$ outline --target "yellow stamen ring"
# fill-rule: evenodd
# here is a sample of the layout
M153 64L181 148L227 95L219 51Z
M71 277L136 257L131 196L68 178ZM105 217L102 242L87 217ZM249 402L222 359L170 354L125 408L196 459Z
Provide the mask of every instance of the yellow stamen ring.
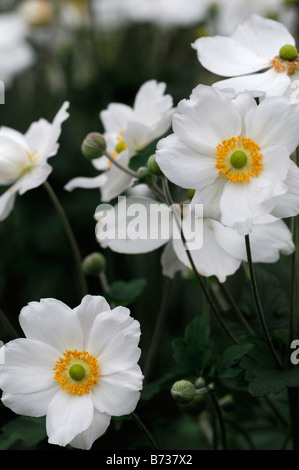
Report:
M64 356L57 361L53 370L56 371L54 377L56 381L60 384L62 389L72 394L76 394L80 396L86 393L90 393L91 388L97 383L97 377L99 377L98 367L98 363L96 359L86 351L78 352L76 349L73 351L66 350L63 355Z
M243 183L248 183L251 177L257 177L262 168L262 155L260 152L260 147L251 139L239 136L238 139L234 137L223 141L217 146L216 158L216 163L215 167L219 170L218 173L221 177L234 182Z

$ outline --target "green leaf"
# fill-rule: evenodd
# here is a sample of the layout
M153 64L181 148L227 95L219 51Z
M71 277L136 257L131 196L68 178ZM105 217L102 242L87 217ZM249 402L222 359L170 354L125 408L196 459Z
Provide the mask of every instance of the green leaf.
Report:
M299 387L299 368L297 367L287 370L278 370L275 365L274 361L266 344L262 343L258 343L246 358L242 359L240 366L245 372L245 378L249 383L248 389L251 394L256 397L262 397L272 393L276 394L282 392L287 387Z
M109 292L105 294L107 301L112 302L118 305L126 306L134 302L137 297L142 294L143 290L146 285L146 279L138 278L127 282L123 281L116 281L111 284Z
M172 347L174 352L173 356L178 366L183 370L185 374L192 373L197 375L201 375L211 359L213 343L210 339L210 328L203 317L196 317L186 328L184 339L177 339L172 342Z
M246 344L234 345L226 349L220 357L217 362L216 367L216 375L220 378L225 378L225 379L237 377L242 370L240 369L239 364L241 360L255 345L248 343Z
M41 441L47 437L45 421L45 418L39 418L25 417L21 416L14 419L6 424L2 428L2 432L0 436L0 450L8 450L18 442L18 447L29 448L33 448Z

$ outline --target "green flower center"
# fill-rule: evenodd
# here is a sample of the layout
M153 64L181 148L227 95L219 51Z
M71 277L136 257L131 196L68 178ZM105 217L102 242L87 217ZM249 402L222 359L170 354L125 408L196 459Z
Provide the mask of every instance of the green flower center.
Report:
M72 379L78 381L82 380L85 376L85 368L80 364L74 364L70 367L69 372L69 374Z
M280 58L287 61L291 61L295 60L298 54L298 51L296 47L292 45L287 44L283 46L282 46L279 52L279 54Z
M247 161L247 156L245 152L240 150L238 150L233 152L230 158L230 162L233 167L238 169L242 168L246 165Z

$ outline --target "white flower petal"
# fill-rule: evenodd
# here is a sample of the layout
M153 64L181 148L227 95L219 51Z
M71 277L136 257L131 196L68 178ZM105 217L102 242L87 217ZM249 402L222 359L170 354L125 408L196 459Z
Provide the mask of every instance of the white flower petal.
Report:
M84 335L84 344L87 344L88 338L94 322L97 316L103 312L110 311L110 307L108 303L104 297L100 296L86 295L82 300L80 304L73 310L73 314L77 315L80 321L82 330Z
M40 302L31 302L25 307L22 310L19 318L21 326L27 338L44 342L52 346L62 353L66 350L78 349L79 351L84 349L83 334L79 319L67 305L55 299L41 299Z
M167 242L172 234L172 227L170 214L170 210L166 204L161 204L152 199L143 197L134 196L126 198L122 198L118 204L105 212L101 211L97 211L95 217L98 221L96 228L96 236L98 241L104 248L108 247L116 252L133 254L150 252L158 248Z
M27 191L38 187L46 181L49 175L52 171L52 167L45 162L41 165L32 167L28 170L20 180L21 186L19 190L19 194L22 195Z
M219 171L215 168L216 156L215 158L216 146L214 149L214 158L200 154L184 144L176 134L171 134L171 135L159 141L156 154L156 160L162 171L166 175L169 180L183 188L190 189L210 185L217 177Z
M99 188L104 185L107 181L107 177L105 174L101 174L97 176L92 178L84 177L77 177L69 181L64 187L65 190L70 191L71 191L76 188Z
M278 196L274 198L274 209L270 212L274 216L280 218L295 216L299 213L299 170L297 166L294 162L290 161L288 173L286 178L284 182L287 187L287 191L285 194Z
M75 394L73 395L65 391L59 390L52 399L48 408L46 421L47 433L49 437L49 443L64 446L68 444L80 433L86 430L91 426L93 418L93 403L90 394L85 394L81 396Z
M125 104L119 103L110 103L106 110L101 111L100 116L102 122L106 133L113 133L117 135L125 130L126 127L129 120L133 120L133 109Z
M140 356L140 351L137 346L140 338L140 324L130 316L130 311L124 307L117 307L109 312L104 312L95 319L92 330L89 337L86 349L98 360L101 376L125 370L135 366Z
M20 184L18 181L17 183L3 193L0 197L0 221L6 219L12 210L13 209L15 200L16 194L19 188Z
M286 73L278 73L273 68L265 72L232 78L215 82L212 86L220 90L233 89L236 93L251 92L256 97L263 97L264 93L267 97L276 96L282 96L288 89L290 87L291 81Z
M283 97L274 97L262 101L257 108L249 111L245 118L246 130L246 137L250 137L261 147L262 151L267 147L271 147L275 145L283 147L291 154L299 144L299 109L297 105L292 103L287 99Z
M196 190L191 202L191 208L192 212L196 215L196 204L203 204L203 211L204 217L214 219L220 221L221 217L220 205L220 201L226 181L222 178L218 177L212 185Z
M269 66L269 60L262 57L248 48L238 43L235 39L223 36L215 36L213 37L205 37L197 39L192 45L197 52L198 59L203 66L205 68L215 74L226 77L248 74L264 69Z
M270 60L278 55L281 47L287 44L295 45L295 40L288 30L285 25L279 22L266 18L254 14L237 27L231 37L240 45L250 50L258 55L259 57Z
M25 394L32 394L51 389L55 386L53 368L58 358L58 351L49 345L40 341L30 340L24 338L20 338L9 342L5 347L5 364L0 366L0 386L8 394L16 395L20 393Z
M51 388L47 389L37 392L30 393L24 394L25 393L17 394L11 394L3 391L1 400L5 406L11 409L14 413L26 416L35 417L41 417L46 415L49 404L57 390L56 385Z
M111 420L111 416L105 413L101 413L94 409L94 413L92 422L88 429L78 434L70 443L72 447L84 450L89 450L96 439L103 435L107 429L109 425Z
M139 366L135 366L134 368L109 375L101 377L98 384L92 388L92 392L93 402L96 409L101 412L107 413L113 416L120 416L128 414L134 411L140 398L140 391L142 388L142 383L143 377Z
M183 143L195 151L207 156L215 158L216 147L224 140L240 134L242 127L241 117L239 111L227 94L219 91L212 87L198 85L192 92L190 99L181 101L178 106L173 118L173 128L174 132Z
M101 191L102 201L108 202L122 193L131 186L133 180L132 176L127 174L112 164L111 169L104 174L108 177L106 181L101 187ZM124 167L128 167L129 160L129 156L125 150L118 158L118 162Z

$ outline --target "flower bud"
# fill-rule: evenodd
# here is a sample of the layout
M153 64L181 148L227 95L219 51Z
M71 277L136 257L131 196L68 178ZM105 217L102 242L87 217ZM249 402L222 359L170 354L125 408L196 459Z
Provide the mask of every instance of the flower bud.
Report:
M101 253L97 252L93 252L84 259L82 263L82 267L84 272L88 275L94 276L98 276L101 272L105 270L106 265L106 261L104 256Z
M82 144L82 152L86 158L91 159L95 159L100 157L103 156L106 150L106 142L103 136L100 134L96 132L92 132L87 135Z
M188 404L192 402L196 394L196 390L194 385L190 382L185 380L183 380L175 382L171 389L171 394L175 401L180 404Z
M156 159L155 155L151 155L153 156L150 156L147 162L147 167L150 171L152 173L157 176L160 176L164 174L162 172L156 161Z

